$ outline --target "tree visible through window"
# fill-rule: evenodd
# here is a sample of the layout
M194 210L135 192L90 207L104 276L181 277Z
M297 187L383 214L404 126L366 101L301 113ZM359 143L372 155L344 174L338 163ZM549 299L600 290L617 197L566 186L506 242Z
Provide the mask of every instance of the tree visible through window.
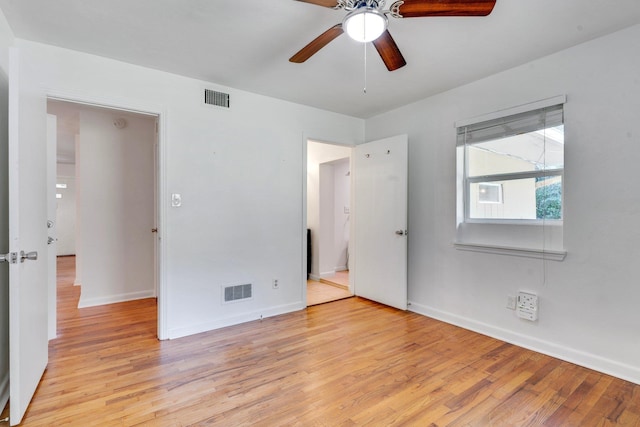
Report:
M553 219L558 220L562 219L562 182L549 183L545 184L545 179L538 181L541 185L536 187L536 215L537 219Z

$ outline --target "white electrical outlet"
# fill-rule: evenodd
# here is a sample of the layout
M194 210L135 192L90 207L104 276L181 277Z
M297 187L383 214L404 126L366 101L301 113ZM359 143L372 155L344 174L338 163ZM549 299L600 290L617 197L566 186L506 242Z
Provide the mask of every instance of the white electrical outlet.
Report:
M517 303L517 313L518 317L531 321L534 321L538 319L538 296L534 294L526 292L518 292Z
M506 308L513 310L517 309L516 308L516 297L512 295L508 295L507 299L507 303Z
M272 284L273 289L279 289L279 284L278 279L273 279Z

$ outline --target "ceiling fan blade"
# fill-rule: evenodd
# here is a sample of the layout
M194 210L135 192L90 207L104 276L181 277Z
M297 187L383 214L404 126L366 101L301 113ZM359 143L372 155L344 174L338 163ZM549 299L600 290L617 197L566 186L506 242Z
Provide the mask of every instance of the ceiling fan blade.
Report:
M404 0L404 3L400 6L399 11L403 18L414 17L445 16L486 16L490 14L495 6L496 0Z
M300 50L289 59L290 62L298 63L302 63L304 62L337 37L343 34L342 24L338 24L323 33Z
M380 55L388 70L393 71L406 65L406 62L394 40L387 29L383 34L372 42Z
M338 3L337 0L296 0L299 1L314 4L321 6L327 7L334 8L336 7Z

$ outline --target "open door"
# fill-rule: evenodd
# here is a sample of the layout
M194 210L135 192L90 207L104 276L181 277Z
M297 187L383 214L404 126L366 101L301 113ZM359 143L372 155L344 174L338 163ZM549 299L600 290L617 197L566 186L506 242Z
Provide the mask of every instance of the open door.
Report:
M353 226L356 245L356 250L353 256L352 268L354 272L356 295L404 310L407 308L407 269L408 139L406 135L401 135L355 146L354 161L354 184L355 202Z
M9 179L9 312L10 322L9 335L10 367L10 425L16 425L21 422L48 362L48 317L47 242L47 177L45 123L44 115L38 122L20 128L19 107L20 98L19 73L19 50L11 47L9 69L9 163L8 167ZM35 99L28 99L32 103L40 102Z

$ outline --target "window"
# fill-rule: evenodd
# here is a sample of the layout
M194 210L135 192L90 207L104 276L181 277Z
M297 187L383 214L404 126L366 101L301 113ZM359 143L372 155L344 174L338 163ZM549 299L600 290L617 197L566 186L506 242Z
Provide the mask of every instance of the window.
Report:
M478 203L495 203L499 204L502 203L502 184L490 183L479 183L477 191L478 193Z
M457 140L459 164L463 166L462 198L464 205L464 222L495 222L538 223L546 220L559 222L563 219L562 203L564 159L564 137L563 104L558 104L457 127Z

